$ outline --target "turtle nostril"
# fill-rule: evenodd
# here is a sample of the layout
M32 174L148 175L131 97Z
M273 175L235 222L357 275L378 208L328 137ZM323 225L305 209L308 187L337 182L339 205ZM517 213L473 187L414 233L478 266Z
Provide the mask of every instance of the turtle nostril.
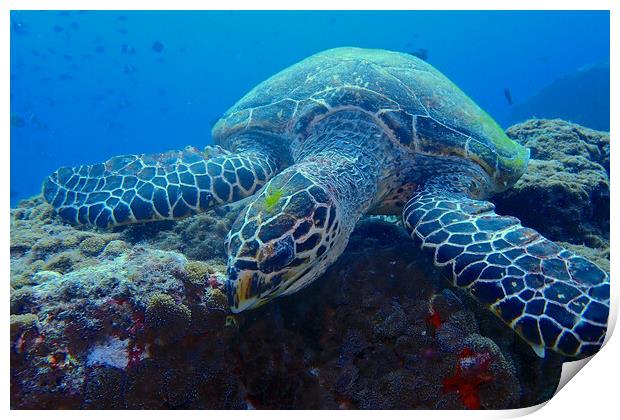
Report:
M270 273L285 267L294 259L294 244L293 240L289 235L287 237L281 240L267 244L261 247L258 253L258 268L264 273Z

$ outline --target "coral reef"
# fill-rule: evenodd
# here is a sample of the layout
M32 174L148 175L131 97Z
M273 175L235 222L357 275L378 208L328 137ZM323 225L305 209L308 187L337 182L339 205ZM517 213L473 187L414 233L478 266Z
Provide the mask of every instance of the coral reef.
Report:
M551 353L543 360L501 322L458 290L453 290L412 243L394 217L369 217L359 222L343 255L324 275L307 289L249 312L231 316L223 289L225 264L224 237L241 206L231 206L180 221L131 226L107 232L69 227L56 218L48 205L36 197L11 210L11 407L20 408L154 409L159 408L424 408L467 409L513 408L537 404L553 396L564 359ZM499 209L523 218L525 224L542 231L552 239L566 241L588 256L607 263L609 212L605 213L609 140L604 134L559 121L530 121L510 128L509 135L533 149L533 164L524 181L495 199ZM538 208L527 208L532 193ZM559 172L546 176L556 165Z
M609 178L609 150L610 142L608 133L595 131L560 120L529 120L506 130L508 135L531 150L531 159L528 170L513 188L493 198L499 212L519 217L524 225L533 227L552 240L567 242L578 245L582 245L608 252L609 240L609 217L610 201Z

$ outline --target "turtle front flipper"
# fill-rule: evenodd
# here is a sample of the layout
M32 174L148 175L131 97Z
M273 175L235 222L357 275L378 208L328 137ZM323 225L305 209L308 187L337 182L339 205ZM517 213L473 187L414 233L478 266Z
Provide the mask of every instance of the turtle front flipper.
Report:
M431 253L437 266L442 268L454 285L465 289L482 304L488 307L530 344L541 358L547 348L571 357L585 357L598 351L605 337L609 312L609 275L591 262L561 247L531 229L522 226L517 218L497 215L491 202L470 199L466 194L450 191L437 182L420 187L406 205L403 213L404 223L413 238L421 243L422 248Z
M181 151L173 151L157 154L127 155L114 157L104 163L71 168L65 167L58 169L43 184L43 195L65 221L79 225L92 225L104 228L133 223L178 219L207 210L221 204L234 202L252 194L269 180L276 172L276 162L267 153L253 150L235 154L216 148L208 148L203 152L190 146Z

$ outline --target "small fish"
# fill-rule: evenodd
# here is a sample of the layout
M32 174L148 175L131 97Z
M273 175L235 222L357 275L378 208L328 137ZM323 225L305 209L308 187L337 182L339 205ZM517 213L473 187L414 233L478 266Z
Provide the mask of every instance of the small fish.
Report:
M135 66L134 66L131 64L124 64L123 69L124 74L133 74L136 70Z
M511 105L513 104L512 97L510 90L507 88L505 88L504 91L504 95L509 105Z
M152 45L152 50L158 53L162 52L164 48L164 45L159 41L155 41Z
M26 35L28 32L26 26L23 22L12 20L11 23L11 28L12 32L18 35Z
M126 44L123 44L121 47L121 52L125 54L134 55L136 54L136 52L135 48Z
M423 48L420 48L414 51L408 51L408 54L412 55L421 59L425 61L427 61L429 55L429 51L427 49Z
M100 45L95 48L95 52L100 54L104 52L105 50L106 49L102 46Z
M65 31L63 27L59 25L55 25L53 28L53 31L57 33Z
M125 98L122 98L117 101L116 106L119 109L125 109L131 106L132 104L130 101Z

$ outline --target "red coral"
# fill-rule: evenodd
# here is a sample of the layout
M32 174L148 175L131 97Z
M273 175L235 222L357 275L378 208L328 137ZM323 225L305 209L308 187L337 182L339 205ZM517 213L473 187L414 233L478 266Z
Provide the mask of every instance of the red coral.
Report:
M218 289L221 284L218 278L215 274L213 274L209 276L208 281L209 286L214 289Z
M433 334L434 334L437 329L441 326L443 322L438 312L433 308L431 308L431 312L429 316L426 319L427 324L431 327Z
M489 369L492 360L492 356L488 351L476 352L469 348L464 348L459 354L455 374L443 380L444 391L452 391L456 390L461 400L465 406L470 409L478 409L481 407L479 393L479 387L484 384L490 382L494 379Z

